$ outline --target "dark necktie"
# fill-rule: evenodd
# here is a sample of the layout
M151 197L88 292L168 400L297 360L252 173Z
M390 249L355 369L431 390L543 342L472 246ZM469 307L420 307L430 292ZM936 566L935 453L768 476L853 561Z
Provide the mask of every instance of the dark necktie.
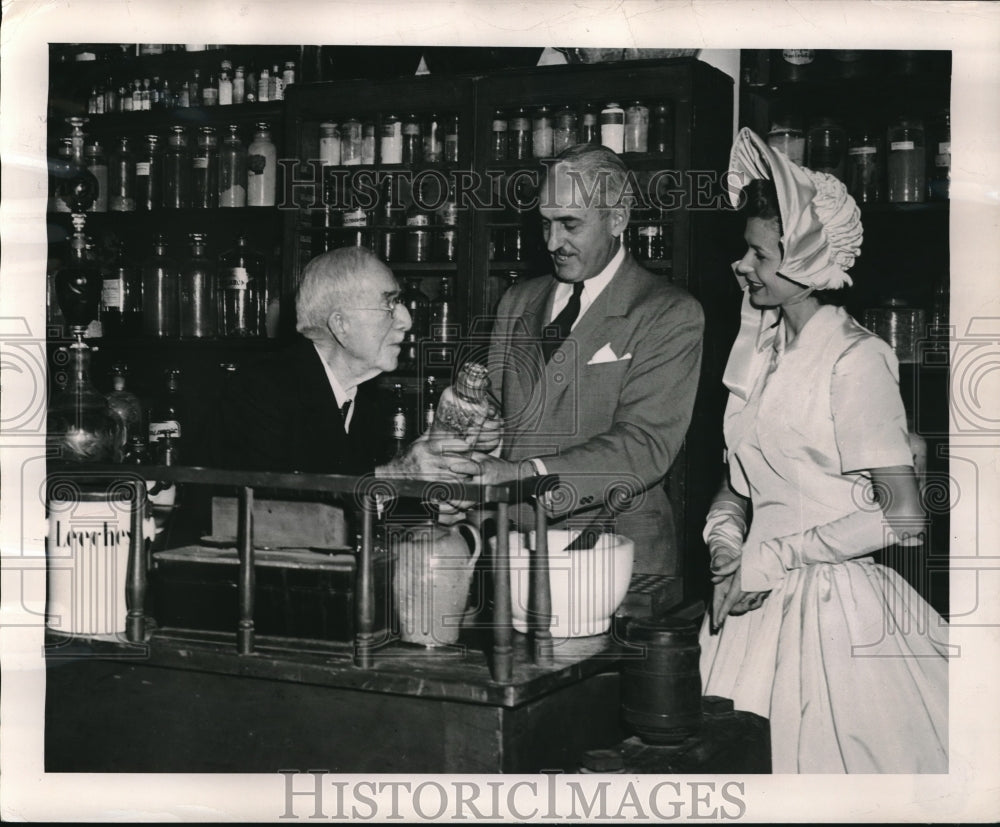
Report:
M341 406L340 411L345 429L347 431L347 421L349 412L351 405L351 400L348 400Z
M543 329L543 335L542 348L545 362L548 362L554 352L569 335L573 325L579 315L581 304L581 296L585 282L581 281L573 284L573 290L572 295L566 305L549 325Z

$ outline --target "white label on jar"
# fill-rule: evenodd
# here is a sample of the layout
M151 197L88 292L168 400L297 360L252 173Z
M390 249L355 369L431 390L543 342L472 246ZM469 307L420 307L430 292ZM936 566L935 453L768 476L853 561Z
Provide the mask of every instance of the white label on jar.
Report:
M149 176L151 171L151 162L136 162L136 176Z
M181 438L181 426L179 421L175 420L168 420L159 422L150 422L149 429L149 441L152 442L160 441L165 432L170 431L172 438L177 439Z
M247 289L249 285L250 279L248 269L241 267L229 268L223 271L222 284L223 288L228 289Z
M796 49L787 49L782 51L782 56L785 61L794 65L807 65L813 62L815 53L814 50Z
M344 227L362 227L367 225L367 217L365 211L361 209L348 211L343 214L342 222Z
M950 167L950 154L940 154L935 156L935 166L937 167L946 168Z
M877 148L873 146L864 146L860 147L853 147L848 149L848 154L853 156L858 155L868 155L877 153Z
M395 412L393 419L393 438L401 440L406 438L407 427L406 416L404 412Z
M909 141L897 141L891 142L890 147L891 151L906 151L915 149L915 142L907 140Z
M202 157L198 156L193 158L193 167L197 169L207 169L208 167L209 159L206 157Z
M938 147L938 154L950 154L950 141L948 142L939 142Z
M106 308L115 308L119 310L123 310L122 292L122 286L120 280L116 279L103 280L102 287L102 305Z
M492 132L504 132L507 130L508 126L507 122L503 120L493 120L492 125Z

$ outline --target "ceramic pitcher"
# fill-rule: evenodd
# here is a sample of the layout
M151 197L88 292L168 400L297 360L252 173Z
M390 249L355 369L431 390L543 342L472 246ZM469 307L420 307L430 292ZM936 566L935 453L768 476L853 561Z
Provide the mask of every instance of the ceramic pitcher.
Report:
M428 521L393 534L391 542L396 558L393 586L402 641L432 647L454 644L458 639L462 617L466 608L473 570L481 552L482 544L480 530L468 523L460 523L449 527ZM461 533L464 529L472 539L472 552Z

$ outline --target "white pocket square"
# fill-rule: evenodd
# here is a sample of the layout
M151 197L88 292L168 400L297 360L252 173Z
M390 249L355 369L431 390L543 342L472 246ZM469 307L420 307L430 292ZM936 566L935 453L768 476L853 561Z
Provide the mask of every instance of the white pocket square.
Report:
M609 343L598 350L592 357L587 364L590 365L601 364L629 360L632 358L632 354L628 353L623 356L619 357L613 351Z

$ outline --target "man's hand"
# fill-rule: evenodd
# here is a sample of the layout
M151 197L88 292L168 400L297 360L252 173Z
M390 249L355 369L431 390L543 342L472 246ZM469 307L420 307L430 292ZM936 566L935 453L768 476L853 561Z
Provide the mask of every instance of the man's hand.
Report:
M386 478L431 479L455 482L469 482L471 477L477 474L481 464L469 455L442 450L441 444L430 440L425 436L414 441L403 455L382 466L376 467L375 477Z
M478 469L474 476L473 482L480 486L497 485L522 479L536 475L535 466L529 462L516 462L504 460L480 452L476 452L469 456L478 464Z

